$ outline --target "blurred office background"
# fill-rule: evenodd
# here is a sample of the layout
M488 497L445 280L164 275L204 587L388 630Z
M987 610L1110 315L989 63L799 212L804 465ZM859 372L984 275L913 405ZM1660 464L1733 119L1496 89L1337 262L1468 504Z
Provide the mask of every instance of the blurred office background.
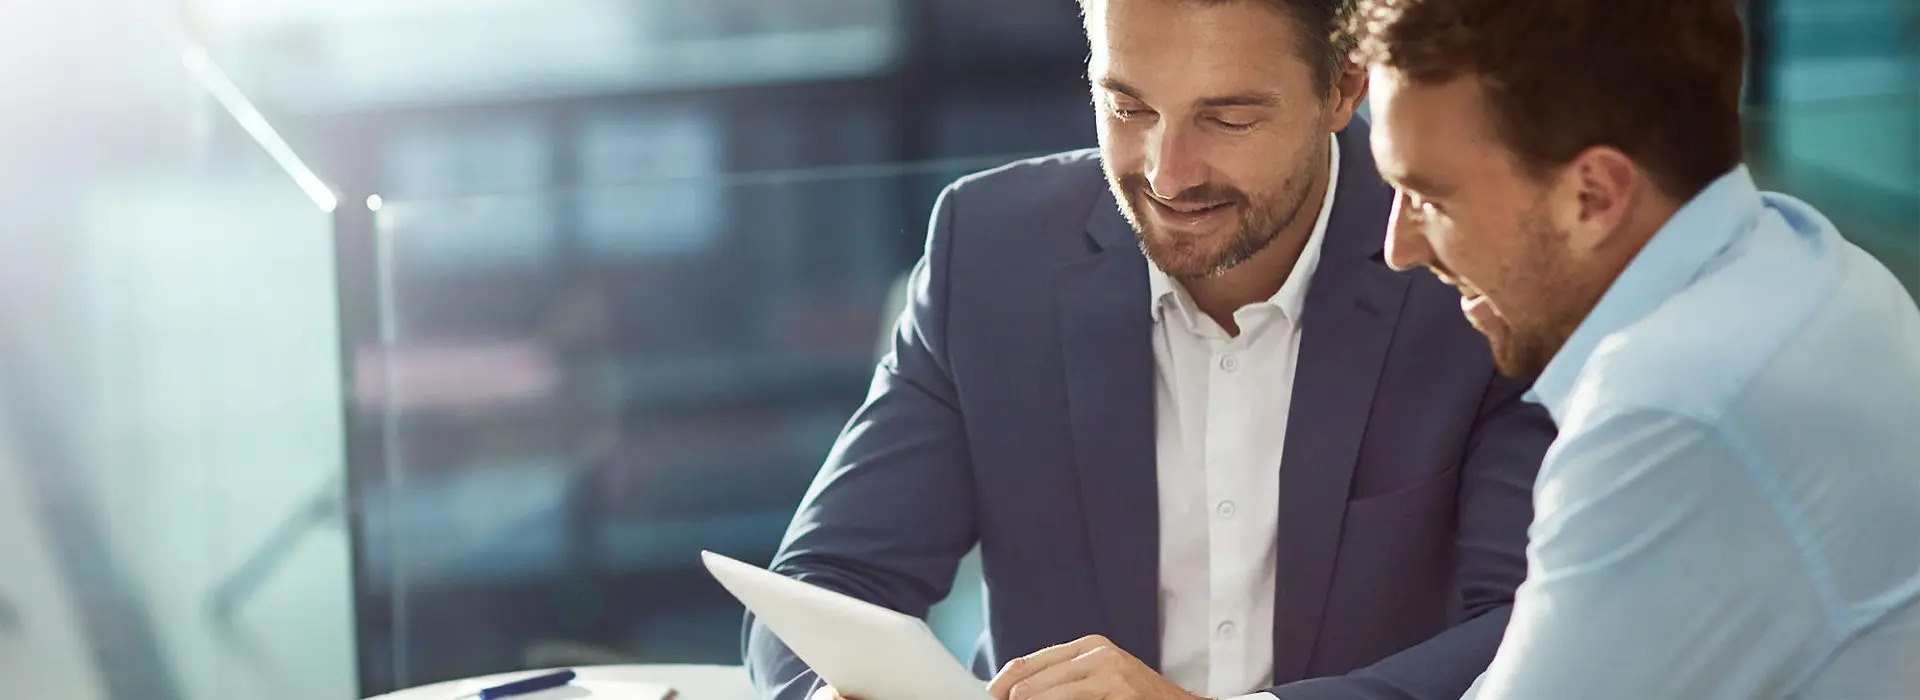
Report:
M916 257L934 194L953 177L1030 154L1093 145L1077 14L1072 0L9 0L0 6L0 695L84 700L342 699L445 679L540 666L600 663L738 663L738 608L696 568L699 548L764 562L836 433L864 393L902 274ZM1755 47L1747 135L1761 180L1813 201L1920 293L1920 2L1913 0L1766 0L1748 8ZM967 573L935 624L955 650L969 648L980 629L977 574Z

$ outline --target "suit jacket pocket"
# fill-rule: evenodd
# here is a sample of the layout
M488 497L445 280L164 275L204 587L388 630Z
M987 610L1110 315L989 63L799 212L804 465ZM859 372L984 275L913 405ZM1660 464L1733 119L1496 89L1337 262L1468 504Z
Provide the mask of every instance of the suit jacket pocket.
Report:
M1455 468L1410 486L1386 493L1370 495L1348 501L1346 516L1349 522L1368 520L1385 520L1430 519L1439 522L1450 521L1457 497L1459 469Z

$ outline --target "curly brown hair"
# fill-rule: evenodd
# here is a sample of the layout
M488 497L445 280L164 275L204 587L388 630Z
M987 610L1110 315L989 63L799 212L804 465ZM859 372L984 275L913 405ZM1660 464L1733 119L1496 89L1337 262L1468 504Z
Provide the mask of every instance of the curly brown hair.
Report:
M1663 191L1684 201L1742 161L1740 98L1745 65L1745 35L1734 0L1362 0L1346 19L1342 32L1358 64L1384 66L1416 84L1437 84L1465 75L1478 77L1502 140L1536 176L1566 163L1586 148L1603 145L1618 149L1634 160Z

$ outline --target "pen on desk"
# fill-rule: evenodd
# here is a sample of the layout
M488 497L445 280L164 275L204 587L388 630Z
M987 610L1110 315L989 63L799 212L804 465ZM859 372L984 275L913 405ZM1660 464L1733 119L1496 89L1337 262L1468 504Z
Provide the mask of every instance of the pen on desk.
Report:
M576 678L575 670L567 669L487 688L460 698L476 698L480 700L495 700L533 693L543 690L565 686Z

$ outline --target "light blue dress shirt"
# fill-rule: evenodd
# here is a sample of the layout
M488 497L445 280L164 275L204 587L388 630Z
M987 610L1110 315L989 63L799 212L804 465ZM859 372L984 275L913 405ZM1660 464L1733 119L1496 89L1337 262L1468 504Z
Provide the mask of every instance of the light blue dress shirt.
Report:
M1497 658L1466 696L1475 700L1871 698L1920 699L1920 389L1920 309L1882 265L1842 238L1822 215L1797 199L1759 191L1743 166L1720 178L1681 209L1631 263L1537 381L1534 398L1549 409L1562 430L1538 474L1526 578Z

